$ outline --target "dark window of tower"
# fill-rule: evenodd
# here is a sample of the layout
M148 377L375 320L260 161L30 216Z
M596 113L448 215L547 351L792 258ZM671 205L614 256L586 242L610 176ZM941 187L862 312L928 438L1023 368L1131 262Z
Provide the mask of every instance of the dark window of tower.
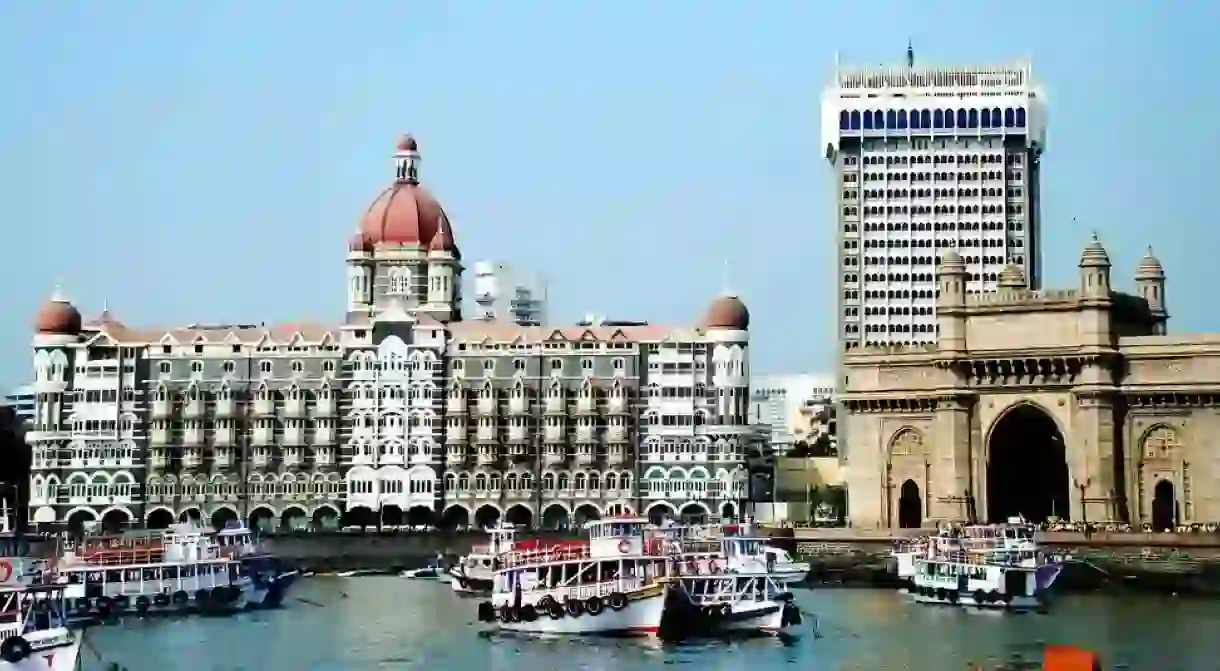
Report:
M978 110L976 109L970 109L968 112L968 128L979 128Z
M860 111L852 111L850 117L850 126L851 130L859 130L861 126Z
M1015 123L1015 119L1014 112L1012 108L1006 108L1004 112L1004 126L1010 128L1014 127Z
M850 123L850 117L848 111L844 110L840 112L839 118L840 128L842 130L848 130Z
M863 125L864 129L873 129L873 117L871 111L865 111L863 114Z
M1023 107L1019 107L1016 111L1016 126L1022 128L1026 126L1026 112Z
M933 111L933 128L939 129L944 127L944 118L943 111L939 109Z
M958 109L956 112L956 124L958 128L968 128L968 122L967 113L965 109Z
M952 110L944 110L944 127L948 129L954 128L954 115ZM942 148L944 148L944 141L942 141Z
M896 114L894 110L888 110L886 113L886 129L897 129L897 119Z

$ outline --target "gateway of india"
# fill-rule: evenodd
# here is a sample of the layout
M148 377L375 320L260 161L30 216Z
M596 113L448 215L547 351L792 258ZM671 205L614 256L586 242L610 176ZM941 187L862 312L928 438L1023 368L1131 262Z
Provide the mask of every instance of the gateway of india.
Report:
M1135 271L1133 294L1114 290L1108 253L1095 235L1079 261L1078 289L1030 291L1020 269L1009 265L1000 276L997 294L967 294L968 271L958 253L945 251L938 273L937 320L938 342L927 346L861 348L844 358L845 427L852 447L848 456L849 519L857 528L916 528L948 521L1000 521L1017 514L1038 522L1057 519L1091 523L1124 523L1159 530L1220 520L1220 461L1215 447L1220 431L1220 338L1219 334L1167 335L1165 273L1150 249Z
M749 374L749 311L739 298L726 294L713 300L696 326L672 328L637 322L605 322L584 326L525 326L493 321L462 321L461 255L446 211L419 181L420 154L414 138L400 139L393 157L394 179L368 207L348 244L346 312L340 324L195 324L169 328L131 328L107 310L91 320L58 294L39 311L33 343L37 413L27 437L34 451L29 519L40 524L164 527L176 520L198 519L218 527L234 519L263 527L402 525L487 526L502 518L512 523L556 528L615 513L691 517L739 515L747 493Z

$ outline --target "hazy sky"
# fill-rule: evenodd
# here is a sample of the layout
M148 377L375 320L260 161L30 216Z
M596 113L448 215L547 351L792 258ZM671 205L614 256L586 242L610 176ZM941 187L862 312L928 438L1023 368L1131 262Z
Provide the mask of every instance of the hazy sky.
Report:
M13 385L29 378L32 315L56 284L90 316L105 303L128 324L174 325L197 321L339 320L343 307L345 242L368 203L394 174L390 158L396 136L409 129L421 142L422 176L450 213L464 258L505 260L550 278L554 319L568 323L586 312L669 323L692 323L721 288L724 260L729 259L731 285L751 307L755 372L823 371L834 361L833 193L819 138L819 101L838 50L845 64L901 63L909 37L918 61L939 64L984 63L1031 57L1049 96L1051 119L1043 182L1047 285L1075 287L1077 258L1091 230L1099 230L1115 264L1115 286L1126 288L1145 245L1153 243L1168 272L1171 331L1220 329L1214 306L1216 237L1205 203L1216 192L1207 172L1220 155L1217 125L1220 3L1172 1L868 2L767 1L581 2L57 2L0 4L0 220L8 233L0 276L8 290L7 317L0 325L0 382Z

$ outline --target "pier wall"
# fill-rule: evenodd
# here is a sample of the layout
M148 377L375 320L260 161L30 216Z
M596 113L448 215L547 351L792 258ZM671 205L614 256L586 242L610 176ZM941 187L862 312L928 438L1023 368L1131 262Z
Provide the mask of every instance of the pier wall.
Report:
M336 571L358 569L385 569L417 568L427 564L439 553L451 561L470 552L473 546L487 544L488 535L482 532L438 533L371 532L360 533L316 532L270 535L263 538L266 550L282 558L289 564L303 570ZM532 536L547 542L554 542L568 537L557 534L537 533Z

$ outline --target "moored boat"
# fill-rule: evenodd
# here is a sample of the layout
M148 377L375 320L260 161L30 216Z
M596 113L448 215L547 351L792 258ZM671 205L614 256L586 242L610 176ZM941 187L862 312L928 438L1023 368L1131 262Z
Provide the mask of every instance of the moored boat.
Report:
M516 550L497 557L491 599L478 605L479 619L497 630L535 634L590 635L655 635L659 629L669 586L657 579L667 575L669 563L668 555L648 553L645 534L647 520L643 518L615 518L590 522L586 526L589 536L588 543L559 545L540 549Z
M462 557L448 572L452 589L459 594L473 594L490 593L493 585L494 561L497 556L515 550L535 550L539 547L536 541L522 541L519 548L516 540L517 526L502 521L499 525L488 529L489 541L487 545L474 547L468 555Z
M57 580L64 586L64 595L70 602L72 615L79 617L105 617L124 613L197 612L219 614L245 609L254 586L240 559L221 551L215 540L202 530L190 524L175 524L155 539L149 536L113 537L102 540L86 539L76 546L67 546L56 567Z
M7 502L0 511L0 671L74 671L78 669L83 632L69 629L63 586L47 583L47 561L26 556L24 540L10 532Z
M1047 605L1047 594L1063 569L1063 562L1054 557L1045 557L1035 550L1010 550L997 548L988 550L941 552L932 551L914 559L914 574L910 591L916 602L955 605L992 609L1021 610L1039 609Z
M758 560L756 570L768 574L772 580L782 583L802 582L807 578L811 568L807 562L798 562L785 550L770 544L770 539L750 536L755 531L752 525L745 523L732 523L720 525L684 525L669 522L656 530L656 535L668 544L670 553L679 552L689 572L706 571L719 565L725 565L729 570L733 570L733 562L727 560L724 538L753 538L750 548L751 557Z

